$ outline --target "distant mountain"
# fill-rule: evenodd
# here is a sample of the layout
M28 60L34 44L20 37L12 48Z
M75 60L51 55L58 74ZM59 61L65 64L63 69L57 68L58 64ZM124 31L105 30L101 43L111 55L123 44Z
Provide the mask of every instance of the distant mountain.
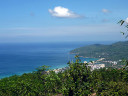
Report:
M82 47L78 48L75 49L70 52L72 54L76 54L80 56L88 57L93 58L106 58L108 60L114 60L125 59L123 58L128 59L128 41L123 41L125 42L118 42L110 45L96 44Z

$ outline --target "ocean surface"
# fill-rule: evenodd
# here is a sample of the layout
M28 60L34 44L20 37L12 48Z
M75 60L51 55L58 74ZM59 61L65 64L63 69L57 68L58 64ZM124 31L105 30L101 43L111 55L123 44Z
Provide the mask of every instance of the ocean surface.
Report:
M32 72L33 71L40 66L41 66L45 65L50 66L51 69L66 67L67 66L67 62L73 60L75 55L71 54L68 53L73 49L87 45L94 44L109 44L114 43L109 41L110 42L75 42L51 43L12 43L0 44L0 78L2 78L14 75L20 75L24 73ZM95 58L81 58L83 62L84 61L88 61L98 60Z

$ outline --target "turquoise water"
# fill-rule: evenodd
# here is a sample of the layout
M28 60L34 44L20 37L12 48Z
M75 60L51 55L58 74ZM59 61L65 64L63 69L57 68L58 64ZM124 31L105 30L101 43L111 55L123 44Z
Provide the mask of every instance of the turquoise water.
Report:
M11 76L17 74L17 75L21 75L21 74L30 72L35 71L36 68L40 66L45 65L50 66L51 69L66 67L67 66L67 62L72 60L74 59L74 55L68 53L72 50L72 49L87 45L95 43L93 42L85 42L87 43L80 42L76 43L69 42L71 43L30 43L12 44L0 44L0 78ZM84 61L91 61L96 60L98 59L92 58L80 58Z

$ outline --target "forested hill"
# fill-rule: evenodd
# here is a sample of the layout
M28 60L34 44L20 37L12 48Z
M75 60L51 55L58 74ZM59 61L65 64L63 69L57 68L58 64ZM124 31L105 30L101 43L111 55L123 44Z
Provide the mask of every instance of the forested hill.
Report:
M72 54L76 54L80 56L88 57L97 58L106 58L108 60L114 60L125 59L123 58L127 59L128 57L128 41L123 41L125 42L119 42L109 45L96 44L83 47L78 48L71 51L70 53Z

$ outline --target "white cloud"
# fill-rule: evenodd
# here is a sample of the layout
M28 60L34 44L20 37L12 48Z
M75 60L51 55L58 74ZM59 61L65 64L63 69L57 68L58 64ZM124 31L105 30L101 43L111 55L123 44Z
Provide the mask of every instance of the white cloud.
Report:
M102 12L105 13L109 13L111 12L107 9L102 9Z
M128 22L128 16L125 21L127 24Z
M50 12L52 16L63 18L77 18L81 17L81 16L71 11L67 8L61 7L62 6L58 6L56 7L52 10L53 9L49 9L49 13Z

